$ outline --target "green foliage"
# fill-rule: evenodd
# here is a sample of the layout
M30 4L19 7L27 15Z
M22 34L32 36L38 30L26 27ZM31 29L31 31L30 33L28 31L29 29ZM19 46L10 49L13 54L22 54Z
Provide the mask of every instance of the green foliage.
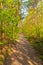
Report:
M41 0L38 4L37 2L37 6L35 8L33 5L29 7L28 14L23 23L23 27L22 27L24 35L25 35L26 39L28 39L32 45L38 52L39 55L42 60L43 60L43 1ZM34 3L32 2L34 1L30 0L32 4ZM42 55L42 56L41 57L41 55Z
M17 38L18 38L18 34L19 30L18 25L20 21L20 14L19 16L20 10L20 5L19 7L20 3L19 0L18 1L12 0L0 0L0 37L1 39L2 33L4 33L4 37L7 38L14 40ZM4 44L4 42L2 43L3 44ZM3 23L4 23L4 24L3 25ZM1 43L0 43L0 44L1 44Z
M42 6L43 2L42 1L40 1L39 5L37 5L37 7L31 7L31 6L29 7L28 15L27 16L23 24L23 30L26 35L26 36L30 36L31 35L31 36L41 36L42 37L43 36L43 8L42 7L43 7L43 5ZM38 7L38 8L37 8ZM39 11L40 10L40 11Z

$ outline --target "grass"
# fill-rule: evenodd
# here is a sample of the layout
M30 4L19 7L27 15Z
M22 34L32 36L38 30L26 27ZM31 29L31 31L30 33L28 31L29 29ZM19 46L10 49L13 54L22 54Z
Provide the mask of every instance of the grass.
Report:
M41 60L43 61L43 38L39 37L26 37L30 42L30 43L36 51Z

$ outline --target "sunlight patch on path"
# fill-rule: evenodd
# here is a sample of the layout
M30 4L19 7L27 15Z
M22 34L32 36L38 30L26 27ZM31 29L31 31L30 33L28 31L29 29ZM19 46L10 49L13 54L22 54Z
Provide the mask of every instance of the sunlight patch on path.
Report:
M17 41L17 44L16 44L16 49L14 45L12 45L11 52L9 54L8 60L9 60L8 63L10 63L10 65L43 65L41 64L41 60L37 57L37 55L36 55L35 51L27 40L25 40L25 38L23 37L23 35L21 35L18 40L16 40ZM9 64L6 64L6 65L9 65ZM9 59L10 59L10 60ZM9 62L10 61L10 62Z

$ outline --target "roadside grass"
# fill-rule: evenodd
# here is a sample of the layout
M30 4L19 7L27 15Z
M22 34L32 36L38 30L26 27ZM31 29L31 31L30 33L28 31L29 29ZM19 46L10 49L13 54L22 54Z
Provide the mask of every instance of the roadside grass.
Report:
M43 37L26 37L26 38L30 43L36 51L37 54L42 61L43 61Z

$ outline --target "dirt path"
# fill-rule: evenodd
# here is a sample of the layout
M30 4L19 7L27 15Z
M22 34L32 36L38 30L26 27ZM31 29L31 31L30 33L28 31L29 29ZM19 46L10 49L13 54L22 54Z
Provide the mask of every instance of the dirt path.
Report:
M41 62L41 61L37 56L35 51L29 43L29 42L24 39L22 35L21 35L18 41L18 45L17 43L16 48L15 47L12 43L11 53L10 51L9 55L5 60L5 61L4 65L42 65Z

